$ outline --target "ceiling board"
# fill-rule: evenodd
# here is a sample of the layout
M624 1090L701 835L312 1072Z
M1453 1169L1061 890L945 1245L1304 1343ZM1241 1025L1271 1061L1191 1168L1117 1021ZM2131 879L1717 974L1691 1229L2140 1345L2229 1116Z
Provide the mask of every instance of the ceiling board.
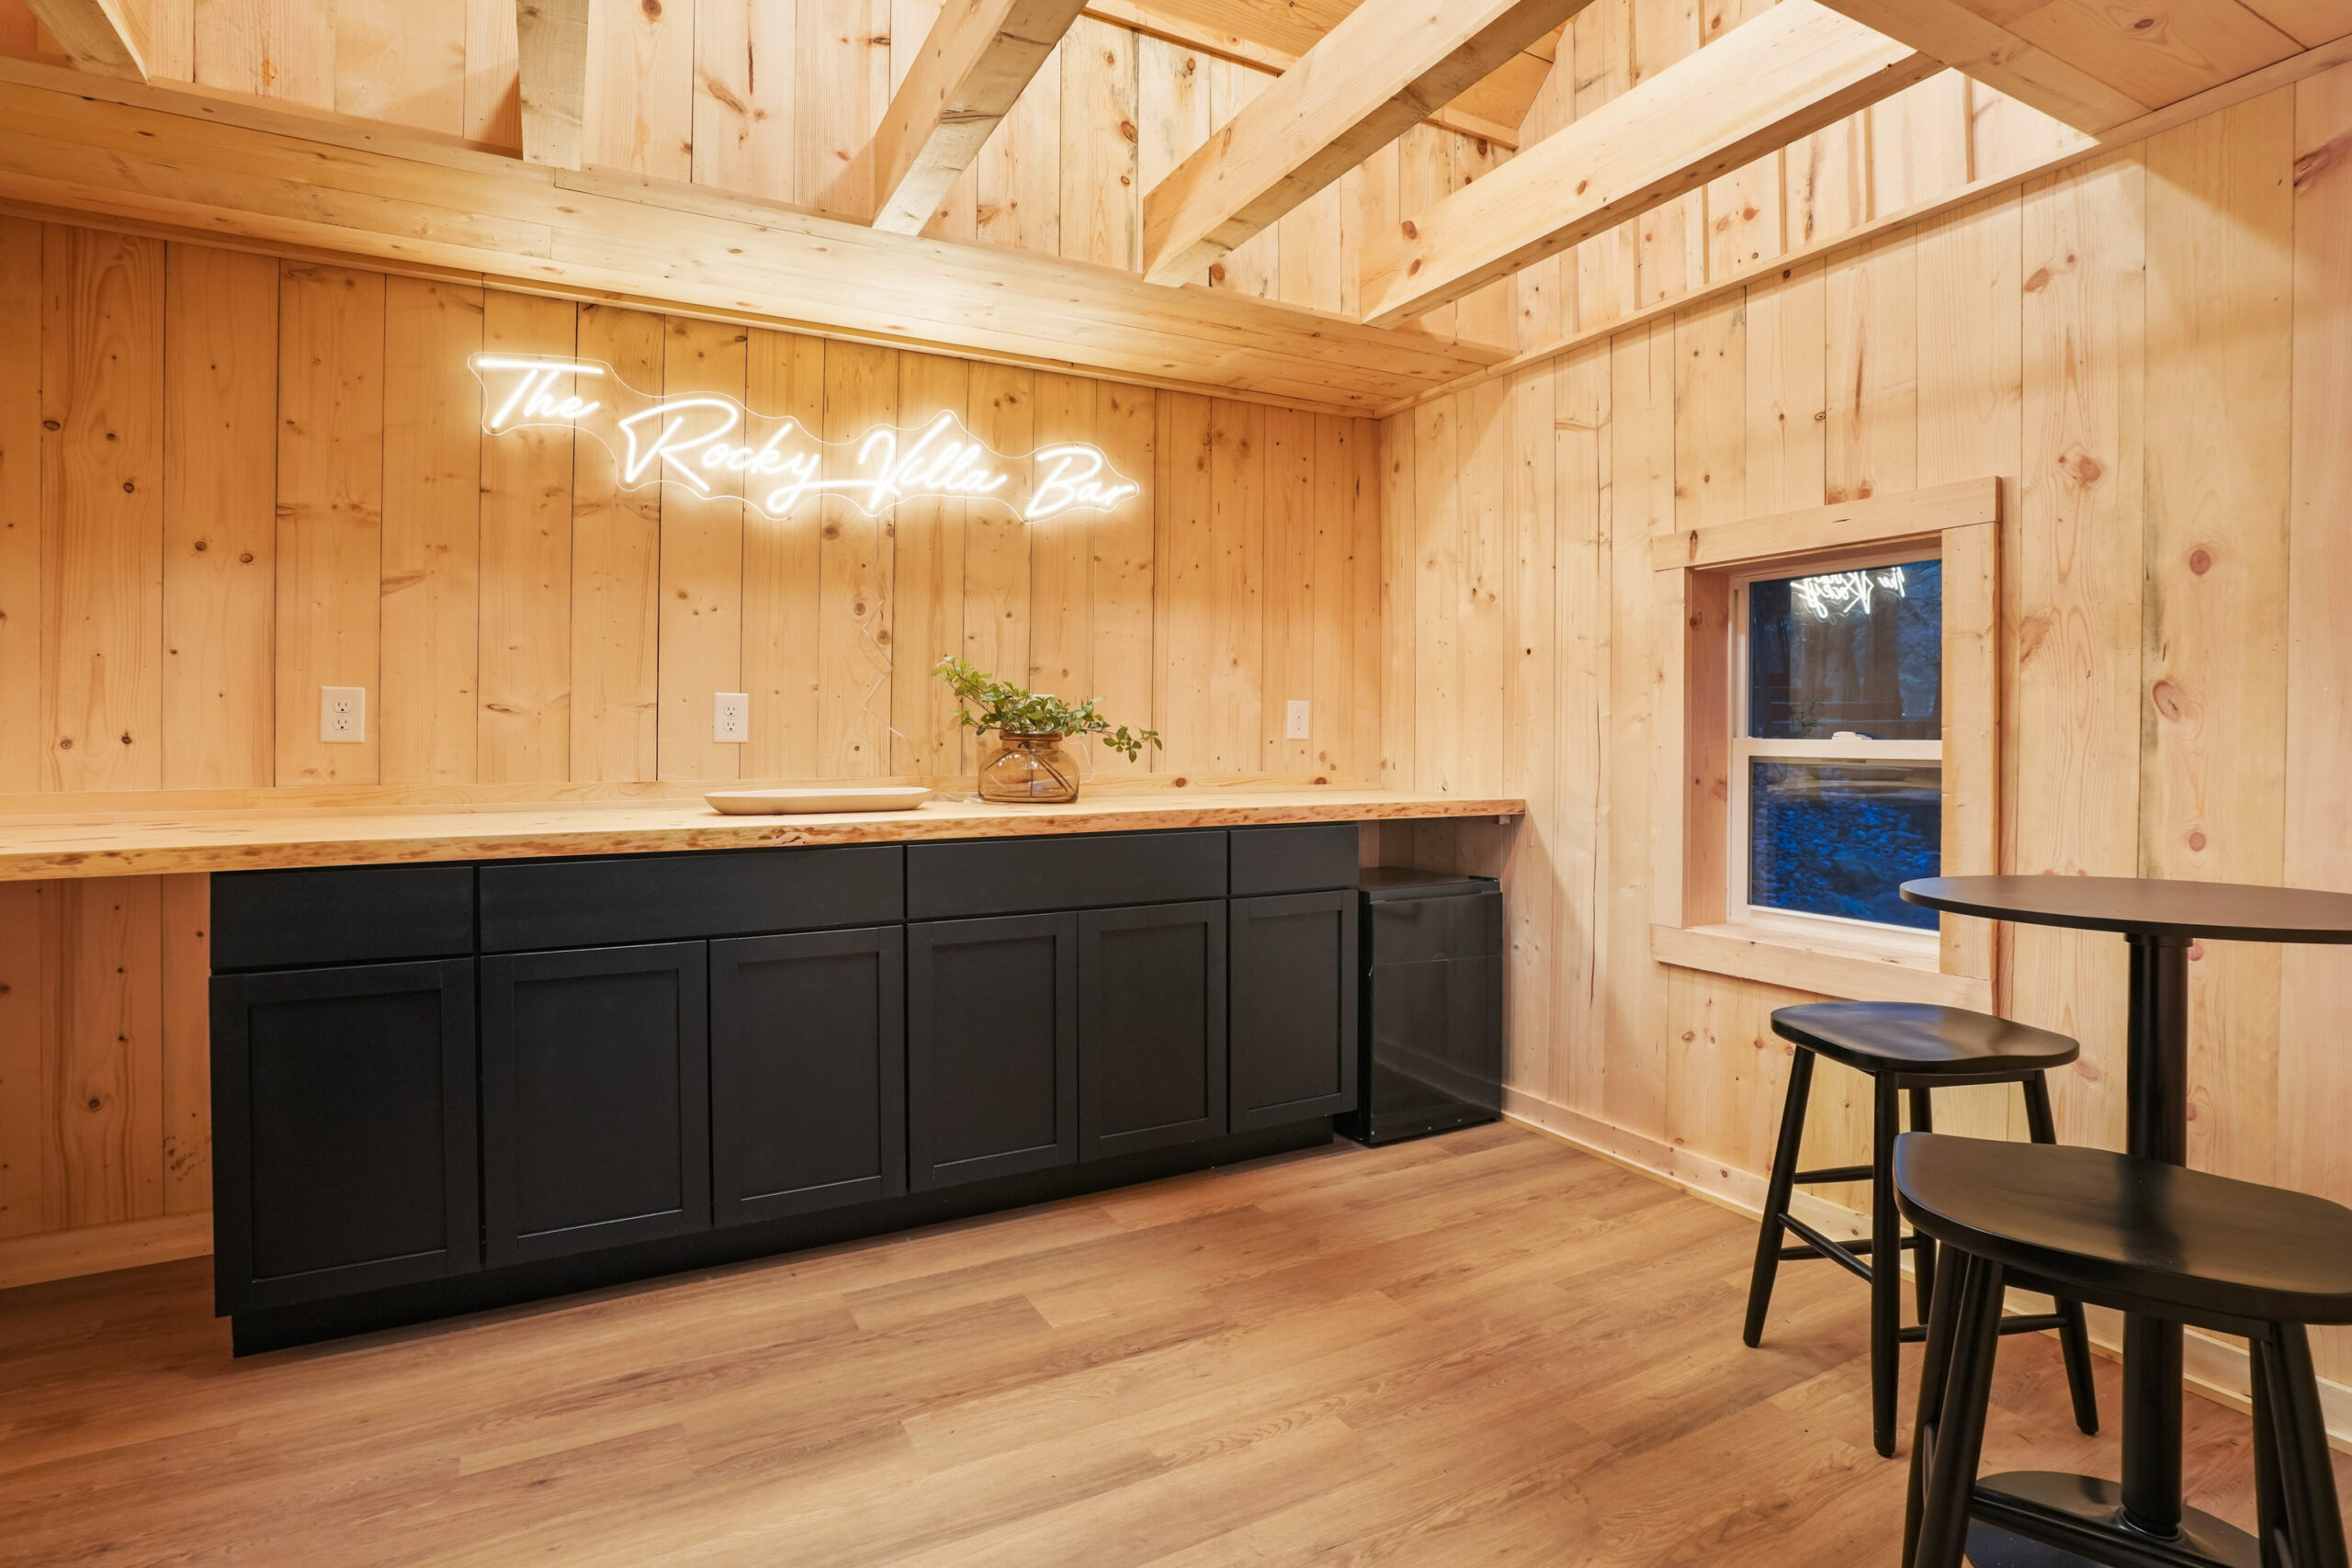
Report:
M2159 0L2121 8L2106 0L2051 0L2014 17L1996 17L2010 32L2129 96L2145 107L2157 108L2299 52L2296 41L2235 0Z

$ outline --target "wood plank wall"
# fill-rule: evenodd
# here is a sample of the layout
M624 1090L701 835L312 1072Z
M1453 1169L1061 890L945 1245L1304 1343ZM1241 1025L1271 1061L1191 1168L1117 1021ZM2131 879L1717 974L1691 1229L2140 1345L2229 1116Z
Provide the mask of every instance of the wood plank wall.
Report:
M730 325L0 219L0 792L99 802L116 791L702 780L959 775L974 758L931 665L953 652L1045 690L1099 695L1113 718L1159 728L1169 744L1136 764L1097 751L1102 773L1294 773L1343 780L1377 773L1377 428L1372 423ZM204 878L0 885L0 1239L201 1213L209 1205L204 1081ZM731 500L620 490L607 449L544 429L481 435L481 393L464 359L483 347L598 357L647 390L721 390L844 440L875 423L954 412L1007 452L1069 439L1099 443L1144 491L1117 513L1023 525L995 509L931 502L872 521L842 504L777 525ZM320 685L368 688L367 744L319 743ZM712 692L752 694L750 745L710 742ZM1314 702L1312 741L1282 739L1289 699Z
M1523 832L1385 829L1388 854L1508 868L1513 932L1510 1088L1521 1111L1710 1189L1753 1200L1768 1164L1790 1054L1766 1021L1800 993L1649 962L1655 641L1647 538L1696 524L1996 473L2008 482L2002 556L2004 870L2295 883L2352 891L2352 811L2343 703L2352 685L2352 531L2343 421L2352 400L2352 68L2341 69L1813 263L1781 268L1774 252L2006 165L2044 131L2006 103L1959 114L1938 82L1789 153L1750 183L1787 202L1707 206L1709 241L1745 223L1753 283L1385 423L1385 777L1398 786L1525 794L1533 812ZM2352 998L2352 953L2212 942L2192 954L2191 1160L2200 1167L2352 1201L2352 1160L2337 1130L2352 1106L2352 1064L2335 1043ZM2121 1146L2125 954L2115 939L2011 927L2001 960L2006 1010L2083 1039L2085 1057L2053 1086L2064 1138ZM1607 309L1679 254L1646 223L1633 243L1605 236L1560 270L1576 310ZM1817 1077L1809 1159L1861 1158L1867 1100L1851 1074ZM2022 1136L2015 1098L1988 1091L1938 1110L1946 1129ZM2352 1335L2330 1331L2321 1353L2326 1375L2352 1382Z

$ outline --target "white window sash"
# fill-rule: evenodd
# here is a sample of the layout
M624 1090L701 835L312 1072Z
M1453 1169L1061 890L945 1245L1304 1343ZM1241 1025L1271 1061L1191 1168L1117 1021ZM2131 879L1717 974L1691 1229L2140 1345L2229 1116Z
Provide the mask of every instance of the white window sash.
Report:
M1726 662L1732 688L1726 706L1731 721L1726 809L1728 881L1726 908L1732 922L1814 939L1871 947L1906 956L1937 953L1938 932L1755 905L1748 898L1751 869L1749 782L1752 760L1899 765L1943 764L1941 740L1889 740L1861 738L1787 740L1748 737L1749 662L1747 594L1751 581L1791 575L1787 567L1773 567L1734 578L1731 610L1732 658ZM1806 564L1804 572L1863 569L1931 558L1914 548L1896 554L1879 552Z

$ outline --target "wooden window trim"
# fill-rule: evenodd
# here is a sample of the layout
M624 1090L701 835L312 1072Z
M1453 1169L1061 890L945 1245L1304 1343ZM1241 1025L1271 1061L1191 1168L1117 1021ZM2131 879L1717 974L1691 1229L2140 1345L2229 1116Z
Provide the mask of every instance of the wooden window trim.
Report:
M1830 997L1930 1002L1993 1010L1996 948L1992 921L1948 915L1941 919L1936 959L1727 920L1731 582L1767 568L1800 570L1815 558L1914 544L1939 551L1943 563L1943 866L1950 875L1989 874L1997 869L1999 829L1998 538L2002 502L2001 480L1987 478L1826 507L1703 526L1653 541L1654 602L1658 620L1655 797L1665 814L1653 835L1653 959L1671 965L1772 983Z

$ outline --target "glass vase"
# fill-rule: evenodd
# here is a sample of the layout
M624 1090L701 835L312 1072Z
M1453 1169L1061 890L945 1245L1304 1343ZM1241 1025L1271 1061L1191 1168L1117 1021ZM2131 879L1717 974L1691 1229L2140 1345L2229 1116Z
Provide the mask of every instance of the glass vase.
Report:
M997 747L984 758L978 772L978 793L985 801L1007 803L1069 803L1079 798L1080 778L1076 762L1062 747L1063 735L999 735Z

